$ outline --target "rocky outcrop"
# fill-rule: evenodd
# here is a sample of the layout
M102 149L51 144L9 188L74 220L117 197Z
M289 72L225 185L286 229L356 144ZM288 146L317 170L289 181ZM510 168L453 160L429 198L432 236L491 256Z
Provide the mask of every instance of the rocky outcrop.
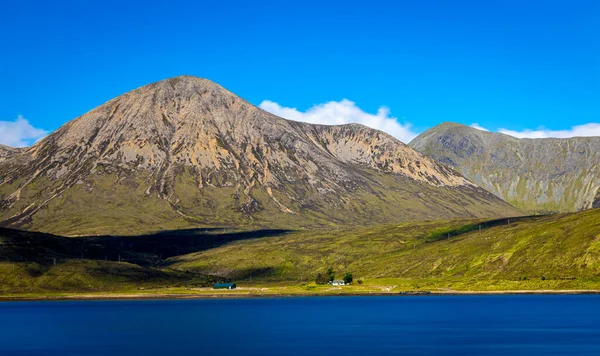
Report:
M455 172L420 154L387 134L359 125L324 126L288 121L263 111L214 83L200 78L183 76L148 85L118 97L70 122L19 155L19 159L8 159L0 164L0 183L1 217L5 224L64 233L89 229L102 232L112 231L108 224L123 225L123 213L131 220L124 225L151 230L169 227L257 224L263 226L298 226L397 221L436 217L514 215L516 210L477 187ZM130 216L132 211L139 212L140 216Z
M462 125L450 123L445 123L423 133L413 140L409 145L425 155L451 167L470 180L517 207L532 213L579 211L597 206L596 193L600 186L600 137L589 137L558 139L520 139L498 133L486 132Z
M17 154L23 150L20 148L15 148L0 144L0 162L4 161Z

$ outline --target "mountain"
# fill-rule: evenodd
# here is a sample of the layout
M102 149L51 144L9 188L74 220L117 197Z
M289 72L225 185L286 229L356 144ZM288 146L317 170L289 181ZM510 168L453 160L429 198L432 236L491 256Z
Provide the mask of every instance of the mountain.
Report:
M361 224L458 217L481 217L519 215L519 211L449 169L422 155L385 133L359 125L325 126L289 121L263 111L211 81L188 76L182 76L147 85L118 97L66 124L33 146L10 156L0 164L0 220L4 226L70 235L93 234L129 234L203 226L248 226L293 228L348 224Z
M529 212L572 212L600 206L600 137L584 137L560 139L551 138L537 139L519 139L504 134L487 132L466 126L452 123L444 123L425 132L414 139L409 145L421 153L453 168L480 187L484 188L517 207Z
M21 151L22 150L18 148L14 148L4 145L0 145L0 162L1 162L8 159L14 155Z

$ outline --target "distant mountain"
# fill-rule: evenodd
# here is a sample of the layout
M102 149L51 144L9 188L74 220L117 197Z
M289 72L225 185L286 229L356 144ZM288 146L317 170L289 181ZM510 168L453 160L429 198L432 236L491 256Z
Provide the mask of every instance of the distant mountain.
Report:
M600 137L588 137L560 139L551 138L543 139L520 139L498 133L486 132L462 125L450 123L444 123L425 132L414 139L409 145L421 153L453 168L470 180L513 205L529 212L564 212L577 211L600 206Z
M325 126L289 121L265 112L210 81L194 77L182 76L151 84L120 96L68 123L30 148L10 155L0 165L0 219L3 225L63 234L134 234L159 230L203 226L250 226L291 228L346 224L361 224L458 217L484 217L516 215L521 213L500 199L471 183L455 172L422 155L385 133L359 125Z

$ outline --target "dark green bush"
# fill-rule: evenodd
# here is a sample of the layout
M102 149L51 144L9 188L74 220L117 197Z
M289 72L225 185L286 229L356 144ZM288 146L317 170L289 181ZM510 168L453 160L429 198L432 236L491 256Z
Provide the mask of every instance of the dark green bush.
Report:
M344 281L346 284L350 284L353 280L353 277L351 273L346 273L344 276Z
M328 276L320 273L317 275L315 280L316 284L320 284L323 285L328 283L329 281L329 280Z

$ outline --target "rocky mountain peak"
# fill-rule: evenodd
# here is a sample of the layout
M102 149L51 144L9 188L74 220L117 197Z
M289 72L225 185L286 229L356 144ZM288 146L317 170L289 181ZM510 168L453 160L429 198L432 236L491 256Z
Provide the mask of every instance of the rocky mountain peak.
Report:
M386 215L416 217L418 208L405 206L393 213L378 210L387 198L376 191L397 189L420 201L415 192L431 189L460 188L477 191L475 186L457 173L420 154L387 134L356 124L337 126L314 125L286 120L265 112L211 81L188 76L182 76L147 85L120 96L68 123L29 149L17 160L7 159L0 166L0 201L5 208L1 217L11 226L30 222L51 204L66 204L71 193L92 197L124 189L120 194L136 201L153 201L152 206L160 206L187 221L202 221L210 225L221 219L226 224L257 221L268 221L279 214L297 222L338 220L343 222L349 217L387 221ZM423 215L433 217L435 210L450 215L455 214L438 205ZM355 204L376 196L381 197L371 206ZM515 212L498 200L489 206ZM480 191L477 199L488 200L489 194ZM79 200L72 198L72 204L80 204Z

